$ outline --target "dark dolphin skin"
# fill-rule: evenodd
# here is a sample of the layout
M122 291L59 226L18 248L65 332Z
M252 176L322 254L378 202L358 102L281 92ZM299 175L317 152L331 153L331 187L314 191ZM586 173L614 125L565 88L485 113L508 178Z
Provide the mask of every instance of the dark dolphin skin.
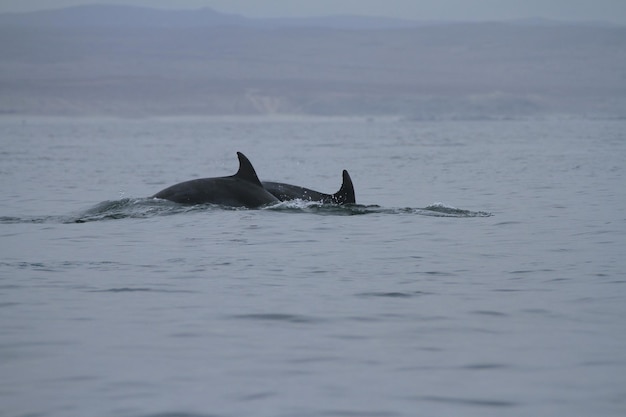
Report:
M254 208L279 201L273 194L264 189L252 165L246 156L237 151L240 165L239 169L235 175L223 177L195 179L170 186L152 196L154 198L164 199L183 204L199 204L208 203L236 207Z
M338 205L349 204L355 204L355 194L352 181L347 171L343 169L343 182L339 191L334 194L326 194L302 187L283 183L273 182L262 182L263 187L281 201L285 201L298 199Z

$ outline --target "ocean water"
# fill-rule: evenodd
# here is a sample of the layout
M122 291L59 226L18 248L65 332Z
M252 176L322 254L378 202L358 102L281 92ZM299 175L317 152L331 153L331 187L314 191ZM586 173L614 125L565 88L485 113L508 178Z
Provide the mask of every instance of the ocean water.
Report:
M398 120L217 118L84 119L0 118L0 416L242 417L247 416L357 417L462 416L626 416L626 122L622 120L567 120L416 122ZM192 178L231 175L237 170L236 150L248 155L261 179L287 182L330 193L339 189L342 169L348 169L355 184L357 206L337 207L293 202L253 210L203 206L188 207L146 198L166 186Z

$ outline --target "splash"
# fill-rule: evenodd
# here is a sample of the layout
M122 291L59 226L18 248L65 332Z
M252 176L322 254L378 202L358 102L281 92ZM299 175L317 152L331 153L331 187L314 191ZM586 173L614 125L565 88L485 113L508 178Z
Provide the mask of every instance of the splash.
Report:
M266 210L292 212L297 213L310 213L324 215L356 215L379 214L389 214L393 215L406 214L412 214L435 217L453 217L457 218L472 217L491 217L492 213L481 211L472 211L458 208L440 203L436 203L423 208L388 208L377 205L361 205L357 204L349 205L322 204L318 202L314 202L301 200L293 200L276 204L265 208Z

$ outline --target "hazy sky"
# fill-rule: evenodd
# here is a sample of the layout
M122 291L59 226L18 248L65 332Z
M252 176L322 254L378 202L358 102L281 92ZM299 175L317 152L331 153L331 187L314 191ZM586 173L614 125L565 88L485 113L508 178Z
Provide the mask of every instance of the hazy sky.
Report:
M334 14L355 14L406 18L416 20L496 20L537 17L564 20L603 20L626 25L626 0L620 0L108 0L0 0L0 12L28 11L63 7L81 4L109 3L168 8L189 8L210 7L222 12L235 13L250 17L277 17L316 16Z

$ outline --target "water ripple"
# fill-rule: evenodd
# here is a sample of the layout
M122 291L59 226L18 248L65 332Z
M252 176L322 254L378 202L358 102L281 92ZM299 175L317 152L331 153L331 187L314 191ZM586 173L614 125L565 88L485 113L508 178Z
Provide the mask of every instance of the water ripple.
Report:
M139 288L125 287L118 288L114 288L98 290L91 290L87 292L95 292L114 293L137 292L146 292L167 293L192 293L195 291L183 290L174 290L158 289L138 287Z
M464 366L461 368L468 370L484 370L503 369L510 368L510 366L504 364L494 363L475 363L477 364L472 364Z
M350 410L328 410L322 412L324 416L335 417L392 417L400 415L399 413L391 411L370 411L360 410L356 411Z
M496 317L505 317L508 315L506 314L501 312L488 310L477 310L471 312L472 314L489 316Z
M273 321L295 323L318 323L324 321L324 320L317 318L301 315L292 314L270 313L262 313L258 314L250 314L234 315L229 317L236 319L251 320L269 321Z
M213 414L201 414L182 412L164 412L160 413L150 414L145 414L138 417L218 417L217 415Z
M451 397L435 396L425 396L421 397L415 398L417 399L425 401L457 405L477 406L482 407L513 407L518 405L518 403L512 401L498 400L485 399L465 398Z
M368 292L356 294L357 296L362 297L377 297L398 298L410 298L429 294L430 293L420 291L406 292L397 292L393 291L391 292Z

